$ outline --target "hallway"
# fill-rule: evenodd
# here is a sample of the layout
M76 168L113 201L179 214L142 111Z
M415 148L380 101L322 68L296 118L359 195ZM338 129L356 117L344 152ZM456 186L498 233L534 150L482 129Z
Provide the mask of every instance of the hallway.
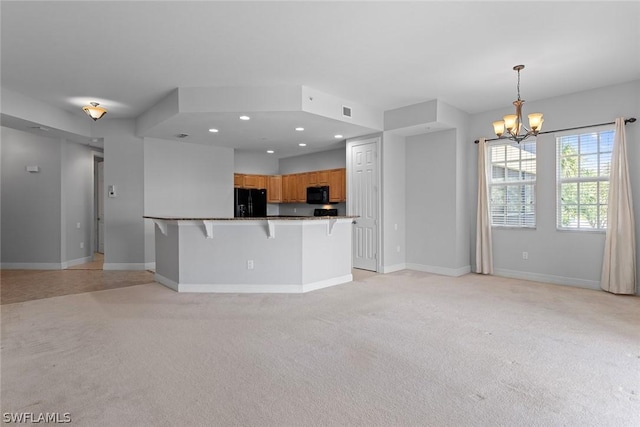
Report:
M0 270L0 304L10 304L39 299L111 289L121 288L154 282L154 274L149 271L105 271L101 269L38 270Z

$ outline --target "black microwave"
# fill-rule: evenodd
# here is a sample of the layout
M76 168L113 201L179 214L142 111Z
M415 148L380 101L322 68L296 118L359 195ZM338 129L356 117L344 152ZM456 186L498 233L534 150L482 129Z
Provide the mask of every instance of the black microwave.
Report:
M307 204L330 204L329 197L329 186L321 186L319 187L307 187Z

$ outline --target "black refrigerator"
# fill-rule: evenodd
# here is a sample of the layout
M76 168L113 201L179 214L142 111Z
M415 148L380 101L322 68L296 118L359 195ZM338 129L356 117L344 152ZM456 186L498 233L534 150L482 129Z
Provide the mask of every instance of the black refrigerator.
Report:
M234 201L235 206L234 211L234 217L267 217L267 193L266 189L245 189L235 188Z

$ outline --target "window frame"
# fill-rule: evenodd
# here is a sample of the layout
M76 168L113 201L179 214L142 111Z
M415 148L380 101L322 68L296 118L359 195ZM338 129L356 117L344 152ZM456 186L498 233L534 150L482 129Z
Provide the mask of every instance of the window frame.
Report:
M600 146L601 133L608 132L613 132L611 146L611 154L613 150L613 141L615 138L615 127L612 125L601 125L570 131L560 132L555 134L556 145L555 150L556 160L555 164L556 172L556 230L563 232L598 233L606 233L608 222L608 211L603 227L580 227L580 220L577 227L570 227L562 226L562 185L574 183L578 184L576 198L576 209L580 212L580 199L579 184L590 183L596 183L597 192L596 195L598 201L600 201L601 189L600 183L610 183L610 175L600 175L593 177L578 177L562 178L562 148L560 144L561 137L574 136L578 138L583 135L598 134L597 145L598 143L597 152L587 153L590 156L596 154L598 159L597 169L600 170L601 166L600 160L602 153L610 153L607 151L601 151ZM598 224L604 223L600 219L600 206L608 207L606 202L604 203L596 203L595 206L598 212ZM582 154L580 148L582 144L579 144L578 152L574 155L579 159ZM583 204L589 206L594 206L593 204Z
M538 146L537 138L532 138L520 143L506 139L502 139L491 141L487 143L488 153L487 152L488 164L489 209L491 228L504 229L534 230L537 229L538 216L537 207L538 192L537 179L538 163L537 144ZM510 181L505 179L504 181L494 181L493 172L494 166L499 165L499 162L494 163L491 150L496 147L512 146L517 147L521 144L528 144L535 143L535 168L536 172L533 179L521 179ZM523 189L526 184L533 187L532 195L533 203L533 224L527 224L522 219L526 213L521 213L519 224L507 224L506 220L508 213L504 213L505 223L501 224L495 224L493 211L494 205L492 196L494 187L521 186ZM518 159L519 165L518 174L527 173L522 167L522 158L521 153ZM522 198L523 200L527 197L523 194ZM505 209L510 205L505 204ZM527 205L523 201L522 206ZM505 158L506 163L509 158Z

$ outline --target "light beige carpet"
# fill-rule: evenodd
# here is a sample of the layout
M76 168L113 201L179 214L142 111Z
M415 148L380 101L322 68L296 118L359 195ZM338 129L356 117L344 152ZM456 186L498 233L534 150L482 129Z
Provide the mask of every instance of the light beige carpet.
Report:
M178 294L155 283L11 304L2 306L2 412L69 412L74 425L91 426L350 426L640 426L640 297L619 297L602 292L476 275L454 278L406 271L385 275L358 275L355 282L301 295Z

